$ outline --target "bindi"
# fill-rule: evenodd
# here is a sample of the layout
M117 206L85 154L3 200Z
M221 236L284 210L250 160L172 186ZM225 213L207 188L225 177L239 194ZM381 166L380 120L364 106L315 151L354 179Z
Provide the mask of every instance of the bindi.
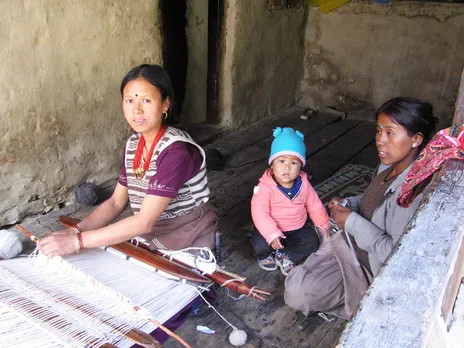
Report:
M138 97L138 94L135 94L136 97Z

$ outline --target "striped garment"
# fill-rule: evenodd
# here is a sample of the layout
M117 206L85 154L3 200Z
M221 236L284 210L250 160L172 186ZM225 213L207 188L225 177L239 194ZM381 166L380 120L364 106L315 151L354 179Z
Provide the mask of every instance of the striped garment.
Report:
M162 189L162 187L157 187L158 183L155 181L150 183L151 177L157 173L157 159L163 150L174 142L180 141L189 143L195 145L199 150L203 158L199 173L185 183L179 190L176 197L172 199L166 210L161 216L159 221L185 215L189 213L194 208L207 201L208 201L210 191L207 185L205 154L204 150L185 132L179 129L172 127L168 127L165 133L159 141L153 153L149 167L144 177L140 180L135 177L133 168L133 164L140 134L134 134L128 140L126 145L125 162L129 200L132 209L135 215L139 212L148 187Z

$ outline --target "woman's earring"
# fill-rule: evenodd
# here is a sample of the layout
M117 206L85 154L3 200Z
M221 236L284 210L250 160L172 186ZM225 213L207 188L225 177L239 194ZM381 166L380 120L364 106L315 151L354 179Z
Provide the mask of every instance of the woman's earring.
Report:
M168 113L166 112L164 113L163 114L163 118L165 121L168 117Z

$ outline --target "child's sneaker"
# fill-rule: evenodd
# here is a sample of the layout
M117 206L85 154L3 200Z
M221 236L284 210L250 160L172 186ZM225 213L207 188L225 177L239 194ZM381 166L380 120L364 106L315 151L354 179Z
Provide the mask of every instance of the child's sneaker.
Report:
M267 258L260 260L258 260L258 264L260 268L266 271L272 271L277 270L277 266L273 256L272 257L272 254L267 257Z
M289 258L287 254L277 251L276 252L274 258L275 262L280 269L282 274L286 275L287 276L289 271L295 267L295 265Z

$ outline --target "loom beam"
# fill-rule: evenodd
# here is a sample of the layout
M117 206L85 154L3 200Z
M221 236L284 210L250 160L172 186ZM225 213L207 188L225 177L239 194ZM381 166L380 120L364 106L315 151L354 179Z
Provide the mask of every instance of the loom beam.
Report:
M209 274L204 274L204 277L209 280L213 281L222 286L224 286L239 293L263 301L267 300L262 295L271 295L271 293L265 290L253 286L244 282L244 278L238 275L232 274L228 272L223 272L220 268L218 270ZM153 266L166 272L172 274L170 268L178 266L191 270L192 273L199 275L195 272L195 268L180 261L174 258L173 261L167 260L164 254L159 251L150 249L147 243L137 243L138 247L134 246L129 242L119 243L118 246L123 243L126 248L128 243L132 248L131 251L133 251L135 256L139 252L145 255L148 253L158 257L151 260L154 262ZM65 216L60 216L59 221L63 226L68 227L74 226L80 222L80 220ZM166 270L158 267L157 262L159 261L164 266L166 266Z
M123 242L110 246L110 247L124 254L164 272L168 273L176 277L203 284L211 283L211 280L195 272L190 269L179 264L175 264L158 255L146 250L140 249L128 242ZM65 216L59 216L59 222L66 227L70 227L75 225L81 221Z

